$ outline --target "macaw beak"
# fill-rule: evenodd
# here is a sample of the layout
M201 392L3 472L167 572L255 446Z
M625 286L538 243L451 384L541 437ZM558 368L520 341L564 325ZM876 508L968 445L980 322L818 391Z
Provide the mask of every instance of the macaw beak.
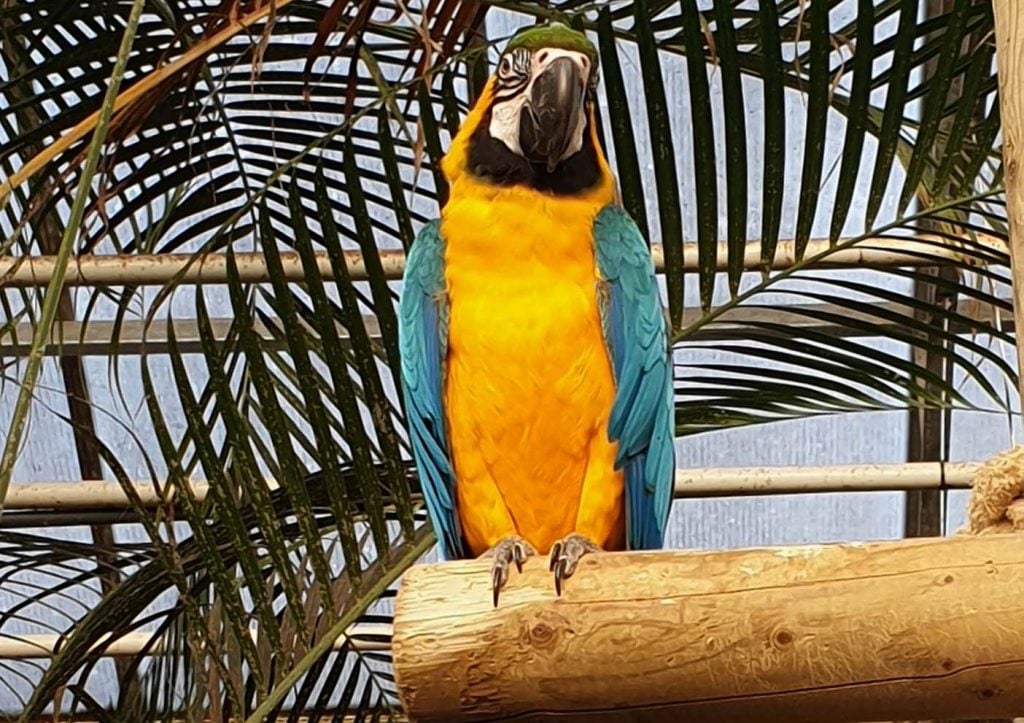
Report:
M580 122L580 117L583 112L586 84L579 66L570 57L558 57L534 79L530 95L520 111L519 138L521 148L525 157L532 162L545 165L549 174L558 165L572 142Z

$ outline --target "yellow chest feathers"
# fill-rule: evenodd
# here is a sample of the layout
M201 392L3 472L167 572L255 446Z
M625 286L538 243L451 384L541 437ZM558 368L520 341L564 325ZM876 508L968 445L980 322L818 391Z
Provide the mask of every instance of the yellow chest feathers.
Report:
M537 282L591 284L596 280L593 240L593 220L602 207L612 201L611 189L603 184L592 193L577 197L554 197L523 187L496 188L462 176L453 187L451 196L441 215L441 230L446 246L446 273L450 293L457 297L460 292L487 291L483 286L497 282L514 286L519 282L527 282L531 287Z
M446 388L446 405L463 534L474 554L479 554L508 534L521 534L540 552L576 529L608 549L621 548L624 529L621 474L614 470L615 445L608 441L606 429L614 397L614 384L597 305L598 273L594 256L593 218L611 198L553 198L525 189L474 188L472 194L455 186L442 215L441 230L446 242L446 277L450 308ZM591 490L590 503L584 504L583 486Z

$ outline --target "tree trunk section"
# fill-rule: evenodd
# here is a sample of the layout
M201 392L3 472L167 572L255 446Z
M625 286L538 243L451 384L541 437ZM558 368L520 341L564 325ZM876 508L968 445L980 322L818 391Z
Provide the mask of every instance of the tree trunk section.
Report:
M397 686L411 720L424 722L504 720L611 721L861 721L1012 717L1024 713L1024 542L1016 535L711 552L603 553L584 558L558 598L545 559L533 559L512 576L496 610L492 604L488 561L463 561L413 567L405 576L397 601L393 647Z

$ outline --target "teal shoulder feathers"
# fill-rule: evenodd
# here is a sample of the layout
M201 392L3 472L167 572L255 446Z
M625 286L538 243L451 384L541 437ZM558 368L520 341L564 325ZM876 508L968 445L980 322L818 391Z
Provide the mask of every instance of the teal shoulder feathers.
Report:
M595 250L599 271L607 286L602 312L606 340L609 346L616 382L616 396L609 424L609 437L620 444L616 464L624 470L626 480L627 544L630 549L653 549L662 547L674 484L674 436L672 366L665 316L649 250L637 226L624 210L615 206L606 206L597 216L594 225Z

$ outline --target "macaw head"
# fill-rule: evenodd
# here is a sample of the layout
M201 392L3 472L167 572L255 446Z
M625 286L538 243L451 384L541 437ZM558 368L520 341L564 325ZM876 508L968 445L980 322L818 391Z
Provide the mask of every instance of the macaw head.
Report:
M522 29L508 43L498 62L497 69L455 138L443 167L449 181L465 171L479 180L503 186L523 184L545 192L574 193L593 187L607 174L607 166L593 131L594 115L594 93L598 79L598 51L584 34L559 23Z
M551 173L562 161L581 150L588 118L587 100L597 83L597 51L585 35L559 23L522 30L511 39L498 63L488 128L489 135L526 160L543 166Z

